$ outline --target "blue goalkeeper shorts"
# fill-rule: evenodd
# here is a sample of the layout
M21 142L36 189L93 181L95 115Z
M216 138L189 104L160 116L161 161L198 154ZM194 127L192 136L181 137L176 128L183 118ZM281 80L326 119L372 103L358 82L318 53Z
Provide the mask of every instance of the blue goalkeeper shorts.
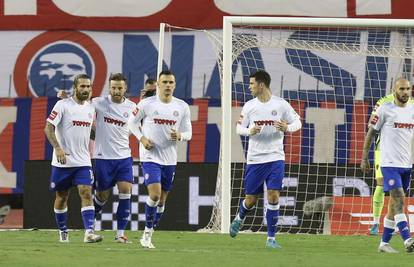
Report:
M283 160L278 161L256 164L247 164L245 172L244 181L245 193L248 195L257 195L263 193L264 189L263 186L265 182L268 189L281 191L285 168L285 164Z
M383 192L387 192L393 189L400 188L401 188L405 191L407 191L410 185L411 175L411 168L386 167L381 167L381 169L383 176Z

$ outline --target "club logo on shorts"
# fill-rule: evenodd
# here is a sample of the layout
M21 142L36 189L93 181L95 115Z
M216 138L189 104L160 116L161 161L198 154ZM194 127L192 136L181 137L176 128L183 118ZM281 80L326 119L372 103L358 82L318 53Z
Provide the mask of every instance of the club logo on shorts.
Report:
M50 186L52 189L56 187L54 186L56 186L54 182L51 182Z
M149 173L145 173L144 178L146 180L148 180L149 176Z
M394 179L390 179L388 182L389 186L393 186L395 184L395 180Z
M271 114L273 115L271 116L276 116L277 115L277 111L276 110L272 110Z
M173 114L176 118L177 117L179 116L179 112L178 111L174 111Z

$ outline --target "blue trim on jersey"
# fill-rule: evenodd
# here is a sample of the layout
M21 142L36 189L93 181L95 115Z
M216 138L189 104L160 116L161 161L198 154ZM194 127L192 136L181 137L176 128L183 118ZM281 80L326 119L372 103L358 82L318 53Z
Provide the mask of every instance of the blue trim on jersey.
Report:
M282 159L278 161L270 162L258 164L247 164L245 172L244 183L245 191L247 195L257 195L264 192L263 184L266 182L267 189L278 190L280 191L282 188L282 184L284 175L285 163Z
M79 185L93 185L93 174L91 166L73 167L69 167L65 168L52 166L52 170L50 180L50 190L55 191L66 191L72 187Z
M161 183L162 190L167 192L171 190L172 188L175 173L176 165L161 165L157 163L151 162L142 162L142 170L144 178L144 184L147 186L151 184L157 183Z
M128 182L132 184L134 183L133 172L132 167L133 161L132 157L127 158L111 160L107 159L93 159L93 166L95 177L95 188L99 191L104 191L113 187L116 183L121 181Z
M410 185L411 175L411 168L386 167L381 167L381 169L383 176L383 192L387 192L393 189L400 188L401 188L405 191L407 191Z

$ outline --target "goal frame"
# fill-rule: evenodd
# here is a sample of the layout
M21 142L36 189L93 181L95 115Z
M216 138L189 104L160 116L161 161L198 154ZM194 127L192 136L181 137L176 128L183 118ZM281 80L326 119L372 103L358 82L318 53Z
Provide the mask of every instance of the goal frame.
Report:
M231 213L231 142L222 142L222 140L231 140L231 133L233 125L224 122L231 121L232 103L232 47L233 37L232 39L233 26L292 26L301 27L299 26L314 27L358 27L373 28L378 27L391 28L414 27L414 20L404 19L365 19L343 18L316 18L282 17L265 17L223 16L223 72L221 101L222 111L221 152L221 169L218 177L221 181L220 218L221 216L220 227L220 233L228 233L230 225Z

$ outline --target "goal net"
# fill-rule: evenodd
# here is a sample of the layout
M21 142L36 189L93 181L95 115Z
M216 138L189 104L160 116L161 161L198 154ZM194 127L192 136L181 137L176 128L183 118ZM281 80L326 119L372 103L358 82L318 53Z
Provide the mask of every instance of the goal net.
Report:
M286 134L284 139L286 160L285 174L280 200L280 215L278 224L279 232L300 233L353 234L366 234L373 221L372 212L372 195L375 185L373 173L363 174L359 168L368 118L373 106L378 99L390 93L394 82L399 76L412 80L413 73L412 58L413 39L411 30L414 21L358 19L267 18L253 17L225 17L222 42L214 41L218 54L222 84L222 115L220 164L216 192L215 202L211 219L206 229L214 231L228 232L230 222L237 213L240 203L244 196L243 180L248 142L248 138L238 136L234 129L244 103L252 98L249 88L249 75L262 69L270 73L272 81L270 86L272 93L287 100L301 117L303 128L292 134ZM242 231L249 232L266 231L266 192L259 200L254 211L247 216ZM408 197L409 210L414 211L414 201ZM386 198L383 213L387 208ZM372 163L373 155L371 150L370 157Z

